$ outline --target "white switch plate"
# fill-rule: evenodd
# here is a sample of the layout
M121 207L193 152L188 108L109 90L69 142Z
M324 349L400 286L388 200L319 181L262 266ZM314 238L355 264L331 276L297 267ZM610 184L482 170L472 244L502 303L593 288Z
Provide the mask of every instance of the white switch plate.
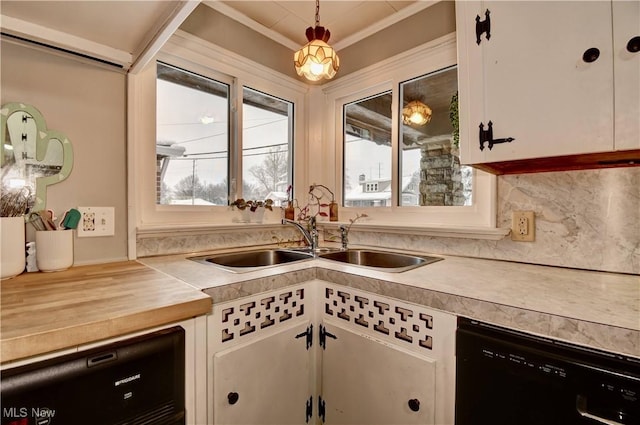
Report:
M81 217L77 227L78 237L86 237L113 236L115 233L115 224L114 220L115 214L115 207L77 207L81 214Z

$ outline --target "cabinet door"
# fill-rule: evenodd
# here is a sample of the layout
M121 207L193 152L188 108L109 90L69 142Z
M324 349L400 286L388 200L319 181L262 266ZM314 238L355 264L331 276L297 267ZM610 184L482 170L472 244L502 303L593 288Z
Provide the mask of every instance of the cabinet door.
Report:
M327 331L334 335L337 339L327 338L325 350L322 355L322 387L321 396L325 404L325 425L349 424L381 425L419 424L426 425L435 423L435 404L436 392L435 385L436 361L376 340L364 334L359 334L337 326L328 325Z
M615 150L640 149L640 52L633 52L633 47L629 50L627 46L631 40L640 36L640 1L616 1L612 2L613 10L614 64L615 78Z
M611 3L602 1L562 2L485 1L487 2L456 2L459 53L460 93L461 154L463 163L482 163L606 151L613 149L613 65L611 21ZM510 143L495 144L491 150L486 144L481 151L479 136L481 123L487 130L489 121L493 124L493 139L514 138ZM490 40L483 33L479 46L476 41L476 16L482 22L486 17L485 10L490 12ZM599 58L590 64L583 60L583 55L590 47L599 49Z
M213 412L214 424L237 425L259 424L265 425L306 424L306 403L312 393L310 385L311 361L311 351L306 349L304 338L295 338L306 331L307 324L284 328L274 334L252 339L250 342L233 347L215 354L213 364Z

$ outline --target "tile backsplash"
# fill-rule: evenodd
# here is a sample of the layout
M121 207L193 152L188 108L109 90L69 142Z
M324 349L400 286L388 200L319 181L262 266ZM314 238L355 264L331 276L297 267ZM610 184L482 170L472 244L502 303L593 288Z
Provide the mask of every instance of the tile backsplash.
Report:
M499 176L498 181L498 227L511 227L511 212L515 210L531 210L535 212L536 224L536 238L534 242L516 242L507 237L498 241L429 237L423 236L351 232L350 243L446 254L515 261L537 264L626 273L640 273L640 167L512 175Z
M508 236L500 241L422 236L418 235L358 231L354 225L350 233L350 244L420 251L437 254L457 255L604 271L640 274L640 167L498 176L498 227L510 227L512 210L533 210L536 217L536 242L513 242ZM137 249L139 257L274 243L275 239L297 238L296 234L289 229L275 227L258 231L238 230L195 235L183 234L138 236Z

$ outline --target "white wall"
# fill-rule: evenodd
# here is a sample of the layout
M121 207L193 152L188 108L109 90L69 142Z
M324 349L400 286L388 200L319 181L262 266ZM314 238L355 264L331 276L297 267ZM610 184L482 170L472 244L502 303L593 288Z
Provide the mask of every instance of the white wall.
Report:
M73 146L75 159L73 169L68 179L47 189L47 207L52 209L59 215L69 208L81 206L115 206L115 237L74 238L74 265L122 260L127 259L126 222L126 83L125 74L115 68L45 49L13 42L3 37L1 45L1 82L0 103L21 102L35 106L43 115L49 128L60 131L67 135ZM33 232L29 228L28 239L33 240Z

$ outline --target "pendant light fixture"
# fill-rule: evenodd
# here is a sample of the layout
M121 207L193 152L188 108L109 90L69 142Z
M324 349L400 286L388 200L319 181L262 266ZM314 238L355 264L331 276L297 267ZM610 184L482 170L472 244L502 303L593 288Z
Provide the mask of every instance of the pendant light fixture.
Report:
M311 81L318 81L322 79L332 79L336 74L339 67L339 59L334 49L326 43L330 37L330 31L319 25L319 0L316 1L315 27L308 27L305 33L309 42L294 54L294 63L297 74Z
M432 110L426 105L418 100L414 100L409 103L402 111L403 123L407 125L413 124L418 125L424 125L430 121L432 114Z

